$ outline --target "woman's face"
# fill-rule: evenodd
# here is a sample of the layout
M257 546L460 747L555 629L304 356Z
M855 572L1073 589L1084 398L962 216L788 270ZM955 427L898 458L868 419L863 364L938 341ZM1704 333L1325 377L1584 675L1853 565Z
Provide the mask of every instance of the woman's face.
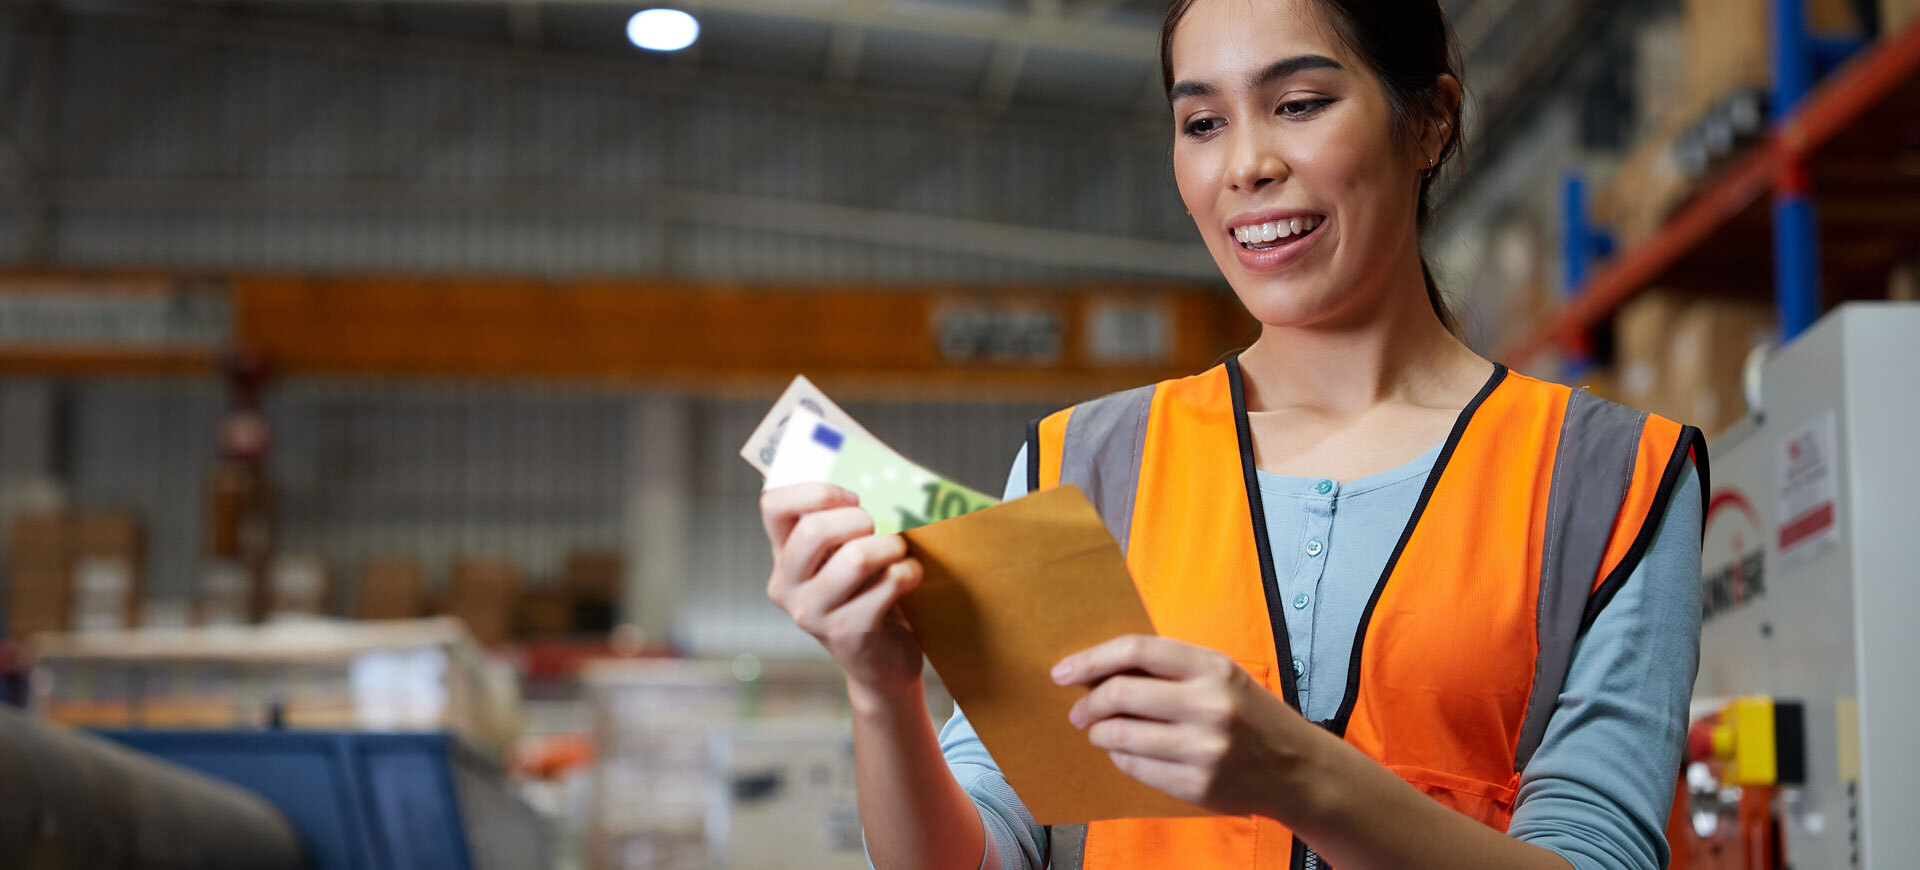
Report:
M1173 76L1174 166L1178 188L1217 263L1247 309L1262 323L1277 326L1340 326L1362 322L1395 291L1408 257L1418 257L1415 215L1421 171L1428 165L1418 145L1397 138L1379 80L1334 35L1314 0L1195 0L1177 27L1170 48Z

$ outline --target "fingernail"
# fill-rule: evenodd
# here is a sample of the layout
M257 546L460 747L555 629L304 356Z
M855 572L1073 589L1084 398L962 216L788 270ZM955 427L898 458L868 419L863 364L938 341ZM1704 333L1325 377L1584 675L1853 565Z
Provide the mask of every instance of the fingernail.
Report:
M1072 670L1069 665L1063 663L1055 666L1051 671L1051 675L1057 684L1064 685L1071 674Z

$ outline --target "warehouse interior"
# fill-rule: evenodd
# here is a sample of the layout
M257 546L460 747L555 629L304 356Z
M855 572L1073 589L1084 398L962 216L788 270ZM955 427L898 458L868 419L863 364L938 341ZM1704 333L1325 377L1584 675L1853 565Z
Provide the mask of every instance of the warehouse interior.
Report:
M1193 228L1174 183L1157 0L686 0L698 37L673 52L639 47L640 0L7 0L0 10L0 733L0 841L0 864L38 867L865 868L843 673L766 595L772 561L759 513L762 473L739 452L796 375L803 375L893 450L978 492L998 496L1034 419L1097 395L1209 369L1259 334ZM1492 361L1701 428L1714 455L1702 568L1705 624L1695 706L1705 747L1676 784L1672 867L1902 868L1920 860L1920 759L1908 735L1920 701L1910 679L1911 539L1920 466L1905 435L1920 415L1920 1L1897 0L1440 0L1458 43L1466 88L1464 152L1440 177L1424 250L1472 348ZM1813 485L1786 476L1807 449L1827 458ZM941 722L955 703L930 668L927 700Z

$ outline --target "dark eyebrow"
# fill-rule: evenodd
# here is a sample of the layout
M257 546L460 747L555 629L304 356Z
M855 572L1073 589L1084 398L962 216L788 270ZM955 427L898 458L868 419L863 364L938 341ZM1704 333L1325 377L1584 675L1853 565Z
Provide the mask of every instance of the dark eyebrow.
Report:
M1309 70L1322 69L1342 70L1343 68L1336 60L1320 55L1302 55L1277 61L1270 64L1250 80L1250 89L1258 89L1272 83Z
M1250 78L1249 89L1258 89L1274 82L1309 70L1322 69L1343 70L1342 65L1329 57L1318 55L1302 55L1274 61ZM1184 98L1218 96L1219 90L1209 82L1187 80L1175 84L1168 91L1169 102L1174 102Z

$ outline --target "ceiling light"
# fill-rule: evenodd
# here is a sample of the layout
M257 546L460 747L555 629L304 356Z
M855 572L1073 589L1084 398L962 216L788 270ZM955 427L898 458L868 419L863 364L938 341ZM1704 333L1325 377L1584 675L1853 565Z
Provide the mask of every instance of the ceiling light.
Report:
M639 48L664 52L679 51L693 44L699 35L699 23L694 17L684 11L661 8L643 10L633 15L627 24L627 34L630 41Z

